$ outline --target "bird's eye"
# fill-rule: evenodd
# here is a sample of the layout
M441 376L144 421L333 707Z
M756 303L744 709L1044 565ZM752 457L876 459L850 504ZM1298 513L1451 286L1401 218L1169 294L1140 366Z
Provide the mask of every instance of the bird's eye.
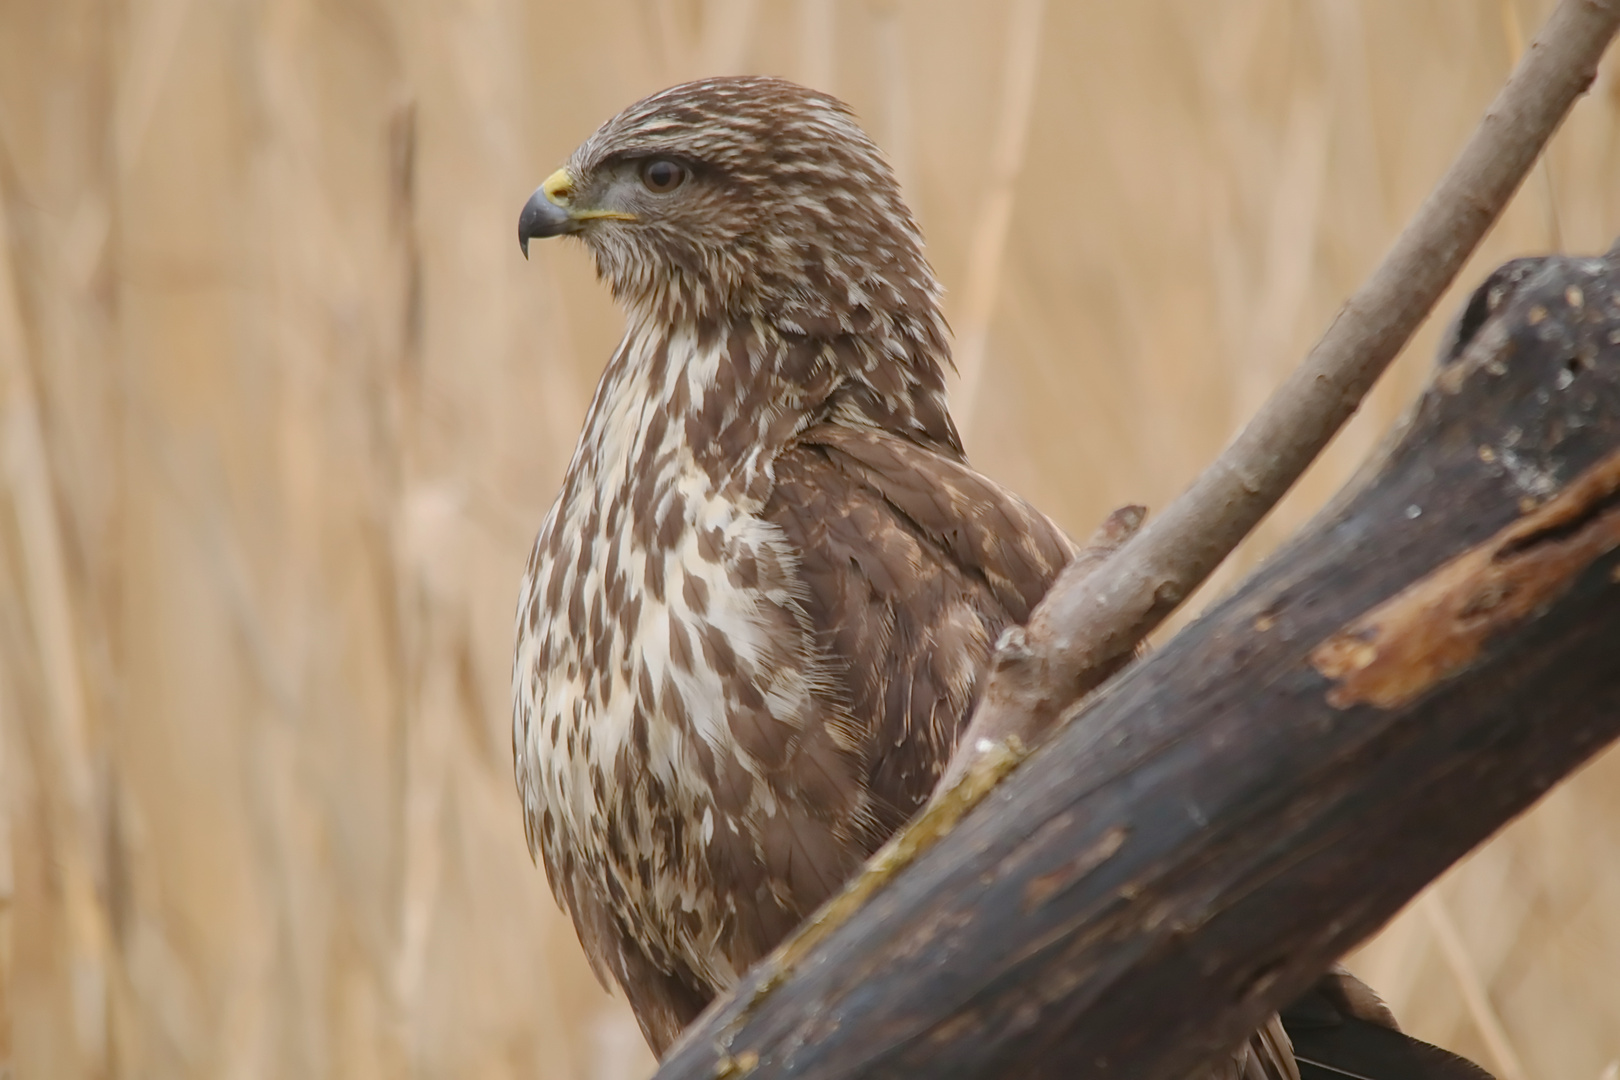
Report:
M680 163L666 159L653 159L643 166L641 176L644 186L651 192L657 194L665 194L673 191L684 182L688 174L687 169Z

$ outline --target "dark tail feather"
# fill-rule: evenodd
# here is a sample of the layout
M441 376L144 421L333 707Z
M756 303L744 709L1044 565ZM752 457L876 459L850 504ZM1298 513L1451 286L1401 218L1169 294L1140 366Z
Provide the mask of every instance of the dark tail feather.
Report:
M1411 1037L1388 1026L1351 1015L1323 993L1314 990L1281 1013L1283 1025L1292 1042L1301 1080L1493 1080L1490 1074L1468 1060Z

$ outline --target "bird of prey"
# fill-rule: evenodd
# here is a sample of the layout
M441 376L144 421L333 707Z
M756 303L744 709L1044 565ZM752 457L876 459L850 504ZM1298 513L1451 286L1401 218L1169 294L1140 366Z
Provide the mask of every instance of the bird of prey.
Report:
M1077 548L1051 520L968 465L945 398L950 341L922 238L881 153L838 99L775 78L711 78L659 92L610 119L535 191L520 215L519 242L567 234L583 241L626 316L627 332L601 378L558 497L543 523L521 583L513 680L515 770L528 838L598 974L622 986L650 1044L660 1055L699 1012L835 891L928 797L970 712L994 643L1005 628L1023 622ZM1224 1075L1298 1079L1286 1036L1274 1021L1231 1061Z

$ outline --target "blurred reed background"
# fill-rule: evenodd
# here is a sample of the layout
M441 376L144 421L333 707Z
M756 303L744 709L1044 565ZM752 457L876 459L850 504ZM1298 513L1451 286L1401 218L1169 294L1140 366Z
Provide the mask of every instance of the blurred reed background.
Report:
M458 4L377 0L13 0L0 6L0 416L0 1069L21 1077L622 1077L651 1068L623 1004L599 991L525 846L509 768L508 665L515 583L620 322L579 248L541 243L526 264L513 243L517 212L530 191L603 118L651 90L699 74L754 70L793 76L849 99L897 164L947 287L964 372L956 404L977 463L1082 533L1127 500L1162 506L1215 453L1367 272L1471 129L1551 0L1178 0L1158 3L803 0L462 0ZM1620 756L1609 754L1431 889L1354 960L1416 1033L1473 1056L1509 1080L1615 1080L1620 1062ZM1464 290L1505 257L1552 250L1601 251L1620 233L1620 65L1614 56L1463 279ZM1227 586L1336 488L1417 391L1437 339L1431 324L1315 470L1213 586Z

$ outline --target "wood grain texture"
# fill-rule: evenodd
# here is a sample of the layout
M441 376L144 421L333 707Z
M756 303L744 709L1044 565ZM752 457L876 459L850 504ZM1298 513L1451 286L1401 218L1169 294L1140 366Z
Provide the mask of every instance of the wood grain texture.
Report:
M508 711L513 588L621 323L583 251L544 247L525 263L510 235L522 199L602 120L638 96L714 69L695 45L742 4L496 0L432 7L366 0L232 4L26 0L0 6L0 168L17 362L32 371L46 483L70 607L35 606L24 560L20 395L0 387L0 742L0 1030L0 1056L16 1076L476 1077L615 1080L655 1069L624 999L599 988L514 819ZM1514 62L1499 4L1459 0L1242 0L1241 4L1047 4L1031 123L980 385L967 444L972 464L1082 537L1116 505L1166 506L1305 352L1451 161ZM1417 1036L1461 1051L1505 1077L1478 1027L1486 1001L1531 1080L1597 1080L1620 1051L1620 751L1613 749L1476 853L1350 960ZM962 335L1008 40L1005 7L972 0L834 4L831 91L851 102L901 174L946 291L946 316ZM1442 305L1449 314L1500 261L1530 251L1603 249L1620 229L1620 56L1613 55L1549 147L1549 172L1525 185ZM1425 327L1321 461L1175 622L1196 614L1304 523L1424 387L1444 319ZM797 0L761 3L735 70L803 75ZM86 866L107 950L88 977L63 872ZM76 684L85 706L83 755L61 770L50 751L53 694ZM91 778L89 837L61 818L73 773ZM1526 37L1554 4L1514 0ZM66 641L77 684L49 679ZM45 629L65 613L71 638Z
M1416 331L1503 210L1575 102L1594 83L1599 63L1620 26L1620 4L1598 0L1564 0L1553 11L1461 152L1369 278L1346 301L1319 341L1184 493L1124 545L1109 574L1069 581L1044 602L1055 631L1048 641L1032 636L1028 645L1048 666L1047 681L1069 693L1025 696L1007 693L993 676L963 744L965 754L1007 732L1034 744L1042 726L1093 689L1221 564L1289 490L1356 411L1378 378Z
M1620 616L1616 469L1620 451L1620 256L1519 260L1483 284L1456 325L1433 382L1384 458L1226 601L1120 679L934 847L787 972L763 965L668 1057L659 1077L1002 1076L1180 1077L1231 1046L1393 914L1429 881L1620 733L1620 669L1611 662ZM1323 644L1353 634L1376 655L1397 628L1379 617L1446 581L1448 596L1476 588L1476 598L1415 633L1456 636L1459 621L1494 619L1468 652L1391 698L1344 695L1348 669L1324 661ZM1536 558L1544 568L1533 605L1497 596L1500 574L1451 580L1475 552L1491 552L1490 566Z

